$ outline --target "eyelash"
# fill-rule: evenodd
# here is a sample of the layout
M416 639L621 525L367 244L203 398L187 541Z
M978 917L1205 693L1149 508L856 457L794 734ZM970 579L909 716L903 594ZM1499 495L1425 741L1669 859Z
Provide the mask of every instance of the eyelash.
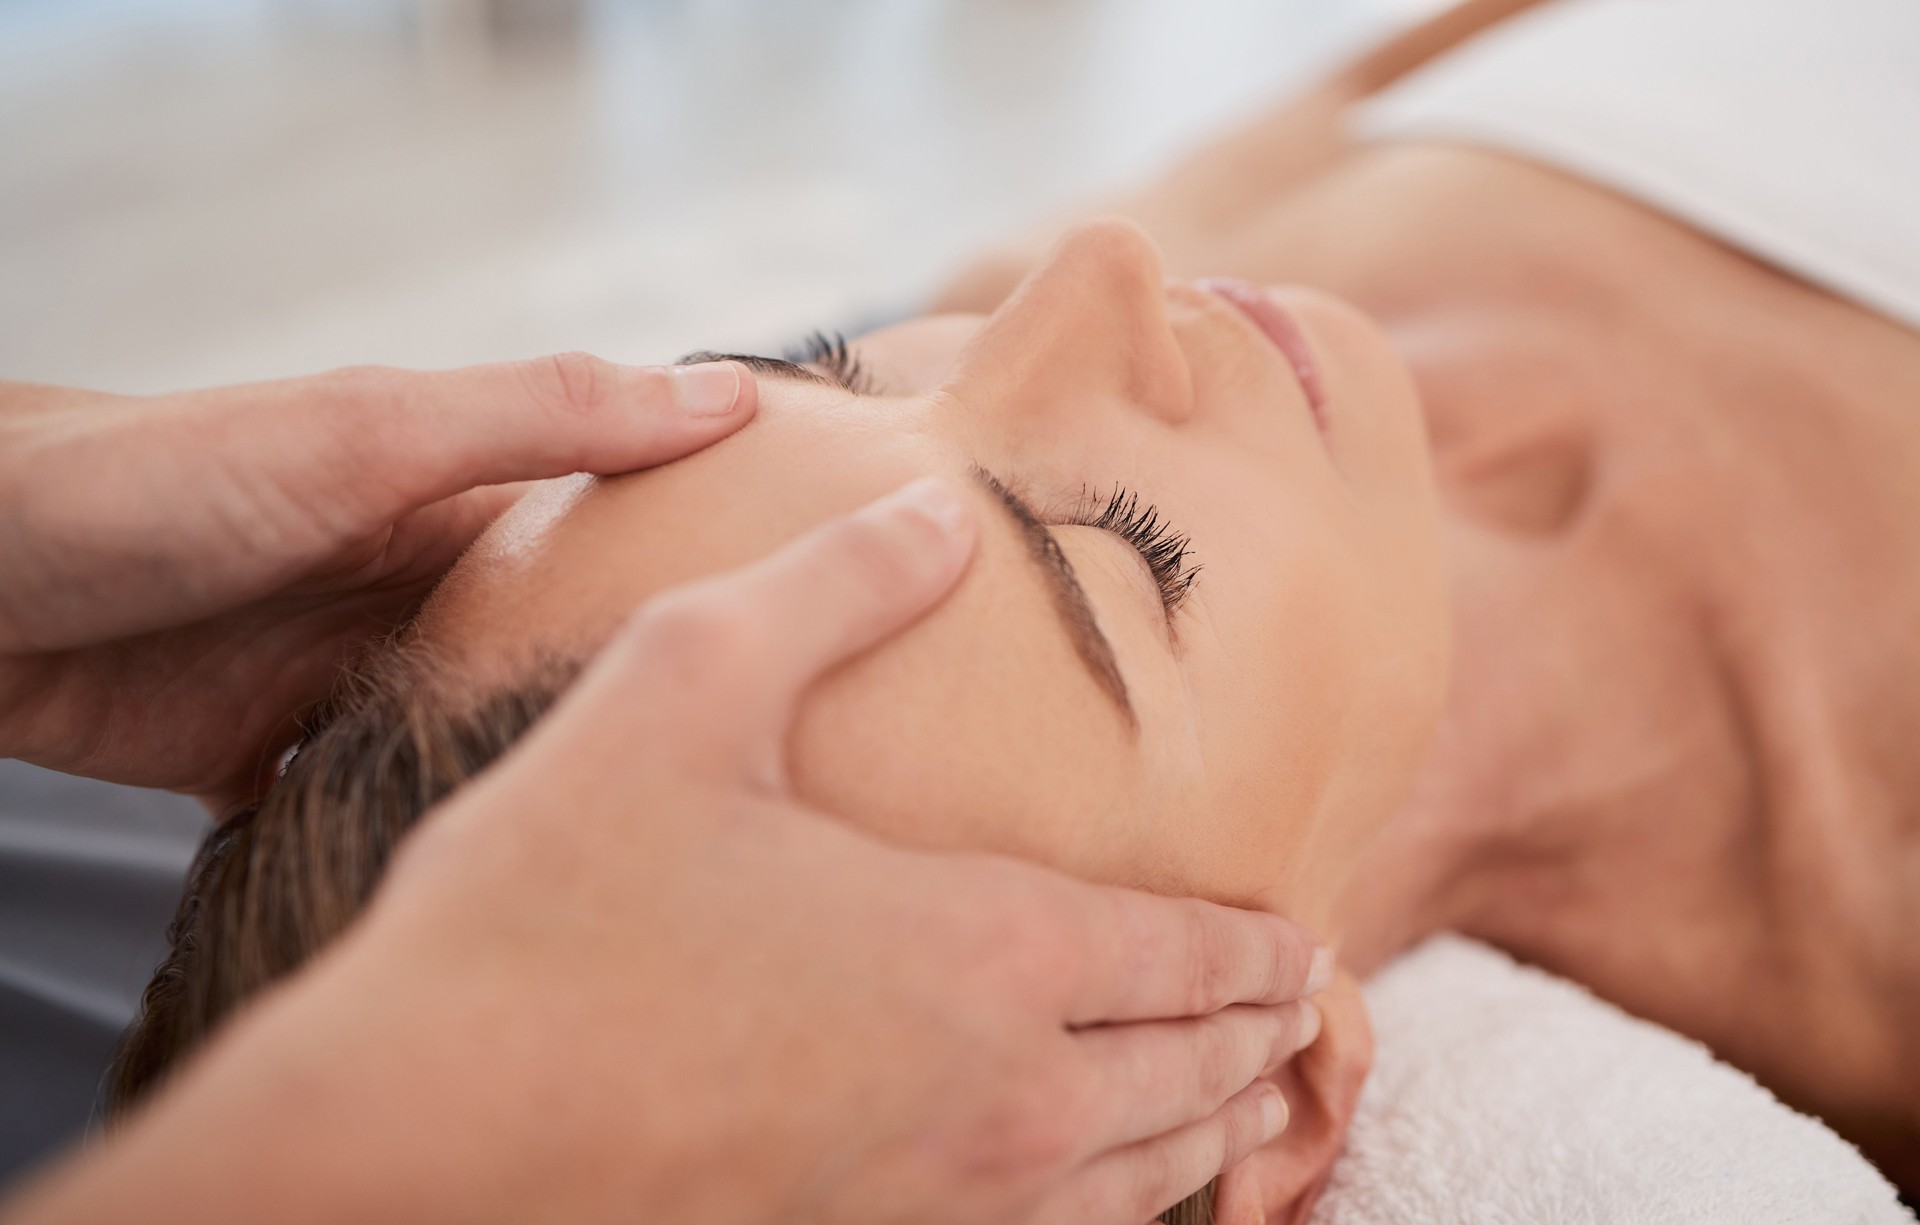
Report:
M1152 504L1142 504L1138 494L1118 485L1104 502L1091 490L1083 490L1080 509L1065 522L1106 531L1123 538L1139 553L1153 575L1166 614L1170 620L1189 595L1201 567L1190 563L1190 536L1177 530ZM872 394L871 377L839 331L815 330L787 352L787 360L819 368L854 394Z
M830 377L851 392L863 395L874 393L869 373L850 349L843 334L837 331L829 332L817 329L787 351L786 358L799 364L820 367Z
M1092 490L1083 491L1081 509L1066 519L1068 523L1107 531L1123 538L1140 554L1154 577L1167 617L1172 617L1190 593L1201 566L1189 563L1191 537L1177 530L1152 504L1142 504L1138 494L1118 485L1103 502Z

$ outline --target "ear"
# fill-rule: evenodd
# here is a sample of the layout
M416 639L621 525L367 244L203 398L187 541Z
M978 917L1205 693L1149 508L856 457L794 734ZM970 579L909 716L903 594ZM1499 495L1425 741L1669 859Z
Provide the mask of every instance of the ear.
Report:
M1315 1043L1268 1077L1285 1093L1290 1120L1282 1135L1221 1175L1215 1195L1214 1218L1217 1225L1299 1225L1306 1221L1342 1147L1373 1057L1373 1035L1358 985L1344 970L1315 1000L1322 1013L1323 1027Z

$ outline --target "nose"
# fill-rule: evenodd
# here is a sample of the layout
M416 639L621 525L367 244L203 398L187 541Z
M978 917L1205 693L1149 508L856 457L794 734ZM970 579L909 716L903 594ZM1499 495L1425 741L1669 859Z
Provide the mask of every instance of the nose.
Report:
M1133 222L1115 218L1085 222L1068 231L1041 267L1027 278L982 330L956 365L951 384L956 396L984 409L995 406L1026 414L1065 412L1103 396L1116 397L1135 410L1175 424L1187 420L1194 408L1191 374L1169 321L1162 259L1152 240Z

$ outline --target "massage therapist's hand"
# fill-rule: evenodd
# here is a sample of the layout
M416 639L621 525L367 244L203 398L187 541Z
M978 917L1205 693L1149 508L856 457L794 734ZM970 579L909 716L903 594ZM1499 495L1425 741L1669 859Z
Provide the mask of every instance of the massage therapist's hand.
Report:
M614 473L670 461L728 434L754 414L754 383L731 364L667 369L621 367L579 354L441 373L361 368L288 381L151 397L131 397L0 382L0 752L75 773L223 798L250 793L292 734L292 715L325 695L339 662L399 619L517 492L507 483L584 471Z
M1138 1225L1275 1133L1286 1115L1277 1091L1255 1077L1311 1040L1318 1017L1300 998L1325 982L1310 935L1275 917L1091 886L1012 860L898 850L800 805L787 791L782 748L799 696L818 676L917 618L953 585L972 548L974 525L951 487L923 481L740 572L663 595L637 614L550 715L502 762L425 819L360 922L332 951L245 1015L120 1135L51 1184L19 1220L699 1222L703 1225L846 1222Z

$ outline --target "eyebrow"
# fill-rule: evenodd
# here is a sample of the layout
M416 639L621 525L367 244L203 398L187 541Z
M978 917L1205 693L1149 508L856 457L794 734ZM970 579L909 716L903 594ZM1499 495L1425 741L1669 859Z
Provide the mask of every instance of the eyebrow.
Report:
M1103 693L1109 698L1129 732L1138 733L1139 722L1110 641L1100 628L1092 606L1070 562L1050 530L1031 506L993 473L974 463L970 474L1006 514L1047 583L1051 603L1073 645L1075 653ZM737 361L756 373L843 388L842 381L795 361L759 355L696 351L677 360L677 366L722 361Z
M1052 604L1074 646L1076 655L1111 702L1130 732L1138 733L1139 723L1110 641L1100 628L1092 606L1070 562L1050 530L1029 505L993 474L976 464L970 470L975 481L990 494L1008 516L1047 581Z

